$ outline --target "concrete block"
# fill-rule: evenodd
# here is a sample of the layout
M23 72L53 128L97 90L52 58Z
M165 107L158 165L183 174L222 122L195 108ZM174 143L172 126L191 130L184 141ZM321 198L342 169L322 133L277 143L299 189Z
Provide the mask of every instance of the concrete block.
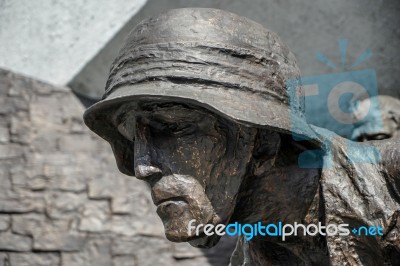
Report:
M0 233L0 250L5 251L17 251L21 252L26 251L30 251L32 247L32 240L30 237L9 233L11 232L7 232L5 233Z
M81 252L74 252L62 253L62 266L90 266L94 265L99 266L108 266L112 265L111 249L110 244L110 240L106 238L97 238L95 239L91 239L85 247Z
M22 1L5 0L0 2L0 24L2 28L0 32L0 66L56 85L66 85L104 46L137 11L145 4L146 0L137 0L129 1L119 0L115 1L97 0L82 1L78 0L67 1L54 1L48 0L40 1L20 0Z
M8 229L10 227L10 223L11 219L9 215L5 214L0 214L0 231L4 231Z
M27 266L33 266L31 265L40 266L51 266L60 265L60 256L56 253L49 253L43 252L45 253L11 253L9 254L10 258L10 265Z
M79 230L83 231L92 232L100 232L106 230L106 224L110 217L109 201L88 201L85 205L83 210L79 227Z

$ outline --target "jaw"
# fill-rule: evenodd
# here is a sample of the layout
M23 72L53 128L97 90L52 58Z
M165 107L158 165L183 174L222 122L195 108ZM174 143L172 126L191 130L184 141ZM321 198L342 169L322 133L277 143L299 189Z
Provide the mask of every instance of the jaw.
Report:
M172 211L172 213L180 213L176 216L169 216L171 215L164 216L166 212L162 212L160 207L158 210L158 213L164 225L165 234L168 240L175 242L187 242L194 247L201 248L210 248L216 245L219 241L221 237L214 232L214 234L209 236L205 235L201 227L199 231L199 235L196 235L197 230L196 227L201 224L204 225L210 224L215 226L219 224L226 224L226 221L221 219L215 212L208 208L205 208L209 211L202 210L201 212L204 216L193 215L193 210L191 211L188 204L180 201L178 205L176 201L175 204L170 204L171 207L180 209L180 211ZM188 231L188 226L191 220L196 220L198 223L192 223L193 227L191 232ZM179 206L181 204L184 206Z
M200 236L197 236L193 234L189 235L186 227L185 226L182 230L182 227L175 227L171 226L167 223L165 223L164 226L165 233L166 237L169 241L176 242L187 242L194 247L201 248L210 248L216 245L219 241L221 237L222 236L220 236L216 234L209 236L204 235L202 232Z
M199 237L195 239L189 241L189 244L194 247L201 248L210 248L215 246L219 241L221 237L215 234L211 236L205 236Z

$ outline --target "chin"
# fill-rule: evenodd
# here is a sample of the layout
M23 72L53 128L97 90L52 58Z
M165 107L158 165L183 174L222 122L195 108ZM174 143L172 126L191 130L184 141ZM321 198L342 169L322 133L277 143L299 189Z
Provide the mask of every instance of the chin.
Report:
M211 207L203 208L209 204L195 204L190 205L183 201L168 201L161 204L157 207L157 213L161 219L163 223L166 236L168 240L175 242L188 242L195 239L202 238L196 235L196 229L188 233L188 226L193 219L199 224L205 224L212 223L213 212ZM200 230L200 234L202 234L202 230ZM202 207L197 207L200 205Z
M189 235L188 232L187 226L186 219L182 219L181 221L177 221L175 219L171 220L162 220L164 227L165 235L167 239L173 242L187 242L195 237L194 232L193 235Z
M204 236L198 237L194 239L188 241L191 246L199 248L210 248L215 246L219 241L221 237L221 236L216 235L208 236Z
M183 232L174 231L166 230L165 233L166 237L169 241L176 242L188 242L191 246L199 248L210 248L215 246L219 241L221 237L221 236L216 235L208 236L190 236Z
M165 230L165 235L168 240L174 242L189 242L192 238L193 240L193 236L190 236L186 234L181 234L182 232L175 231Z
M179 232L166 230L165 233L166 237L169 241L176 242L187 242L192 246L198 248L210 248L215 246L219 241L221 237L221 236L216 235L210 236L190 236L186 234L179 234Z

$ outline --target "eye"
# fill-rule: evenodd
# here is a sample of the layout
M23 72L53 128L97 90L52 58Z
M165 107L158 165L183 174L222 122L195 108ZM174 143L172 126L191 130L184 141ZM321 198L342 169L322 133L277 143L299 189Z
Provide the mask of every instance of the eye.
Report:
M180 123L175 122L177 123L170 123L166 125L167 132L173 135L182 135L189 134L194 132L196 128L196 124L184 122Z
M380 133L372 135L364 134L362 135L356 140L362 142L370 140L381 140L388 139L392 136L391 135L383 133Z
M117 126L118 131L127 139L131 141L133 141L133 140L135 136L135 121L129 121L125 120Z
M381 140L390 138L390 135L382 133L381 134L377 134L372 136L372 139L377 140Z

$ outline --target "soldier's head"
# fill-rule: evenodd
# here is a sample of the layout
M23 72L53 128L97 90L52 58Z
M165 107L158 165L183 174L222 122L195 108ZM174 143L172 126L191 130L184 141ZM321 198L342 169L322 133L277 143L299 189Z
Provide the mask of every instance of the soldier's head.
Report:
M131 32L126 44L112 65L104 99L87 110L85 114L85 122L91 129L110 143L113 149L120 171L146 181L150 184L155 205L164 225L167 237L174 241L189 241L196 245L212 245L215 240L187 231L188 222L194 219L199 224L228 223L233 214L245 180L260 175L273 167L282 142L282 136L296 135L310 137L312 133L302 115L301 87L298 92L299 98L290 104L285 81L289 78L298 78L300 74L293 55L276 35L255 22L224 11L212 9L177 9L144 21Z

